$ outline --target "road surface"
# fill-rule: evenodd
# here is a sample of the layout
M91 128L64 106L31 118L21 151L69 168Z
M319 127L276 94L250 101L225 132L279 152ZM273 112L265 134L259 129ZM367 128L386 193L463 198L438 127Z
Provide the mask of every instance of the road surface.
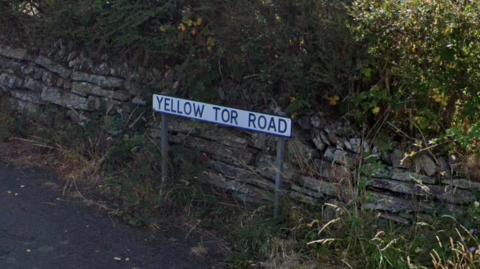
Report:
M139 229L121 223L116 219L87 206L71 201L61 195L61 190L48 188L45 183L55 181L55 176L42 170L29 168L16 169L0 160L0 268L5 269L109 269L136 268L140 269L211 268L222 268L221 262L222 256L216 251L208 250L205 256L196 256L191 249L201 244L210 244L200 235L190 234L185 241L188 230L175 228L161 228L155 232Z

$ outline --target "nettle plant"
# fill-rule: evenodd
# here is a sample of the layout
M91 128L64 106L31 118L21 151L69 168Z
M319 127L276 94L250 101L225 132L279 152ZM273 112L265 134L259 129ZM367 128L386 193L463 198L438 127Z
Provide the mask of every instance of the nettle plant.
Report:
M448 134L460 142L465 147L471 147L476 143L471 137L470 132L477 130L480 110L480 41L480 2L463 0L459 1L443 0L408 1L388 0L379 1L356 0L351 7L351 14L354 19L351 28L359 40L366 43L369 47L370 62L363 67L375 73L378 81L372 81L376 86L389 93L394 101L392 111L398 125L404 128L414 125L425 134L437 135L450 128ZM386 110L385 106L380 110Z

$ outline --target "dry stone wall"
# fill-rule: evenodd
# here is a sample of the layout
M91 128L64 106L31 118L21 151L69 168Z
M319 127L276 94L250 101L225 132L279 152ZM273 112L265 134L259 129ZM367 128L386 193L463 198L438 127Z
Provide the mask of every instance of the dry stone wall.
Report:
M294 120L294 137L287 142L287 152L284 166L285 196L297 201L320 205L326 202L345 205L356 199L362 199L364 209L378 211L382 217L404 223L408 223L416 218L429 218L436 214L446 213L458 216L476 201L480 184L463 178L455 178L455 164L448 157L435 155L427 151L410 158L405 158L405 150L391 141L370 141L346 122L328 121L317 111ZM139 67L131 68L126 63L116 62L107 55L92 57L81 51L70 51L72 46L60 39L51 50L30 51L26 49L0 46L0 90L8 96L12 108L24 113L41 113L47 105L59 108L68 108L72 119L81 124L88 120L92 112L113 110L120 116L127 116L131 113L132 105L145 106L150 96L143 95L142 87L147 87L157 92L170 92L169 84L175 89L181 87L181 77L170 71L164 73L156 69L148 70ZM276 137L177 118L169 117L169 142L199 149L207 155L210 166L206 183L228 190L245 203L271 203L274 191ZM156 139L160 139L161 130L159 125L150 130L150 135ZM358 187L366 186L367 193L359 195ZM389 144L391 148L386 150L385 144Z

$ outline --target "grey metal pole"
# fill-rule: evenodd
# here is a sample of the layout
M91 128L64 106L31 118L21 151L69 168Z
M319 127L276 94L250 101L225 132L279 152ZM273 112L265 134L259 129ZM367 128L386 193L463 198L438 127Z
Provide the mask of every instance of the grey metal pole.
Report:
M161 143L162 159L161 172L161 176L162 184L166 182L167 181L168 169L167 163L168 159L168 121L167 116L165 113L161 113L161 124L162 138Z
M278 138L277 147L277 168L275 180L275 187L274 210L274 219L275 223L278 223L279 219L279 215L281 212L281 197L283 180L282 175L283 177L283 168L285 149L285 138L281 137Z

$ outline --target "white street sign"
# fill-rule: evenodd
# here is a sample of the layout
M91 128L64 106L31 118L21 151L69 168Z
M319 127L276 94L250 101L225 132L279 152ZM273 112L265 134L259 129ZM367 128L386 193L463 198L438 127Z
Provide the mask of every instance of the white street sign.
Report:
M154 111L167 114L194 119L227 126L279 136L290 138L292 135L292 122L290 118L254 112L238 109L220 106L162 95L153 95L153 107Z

